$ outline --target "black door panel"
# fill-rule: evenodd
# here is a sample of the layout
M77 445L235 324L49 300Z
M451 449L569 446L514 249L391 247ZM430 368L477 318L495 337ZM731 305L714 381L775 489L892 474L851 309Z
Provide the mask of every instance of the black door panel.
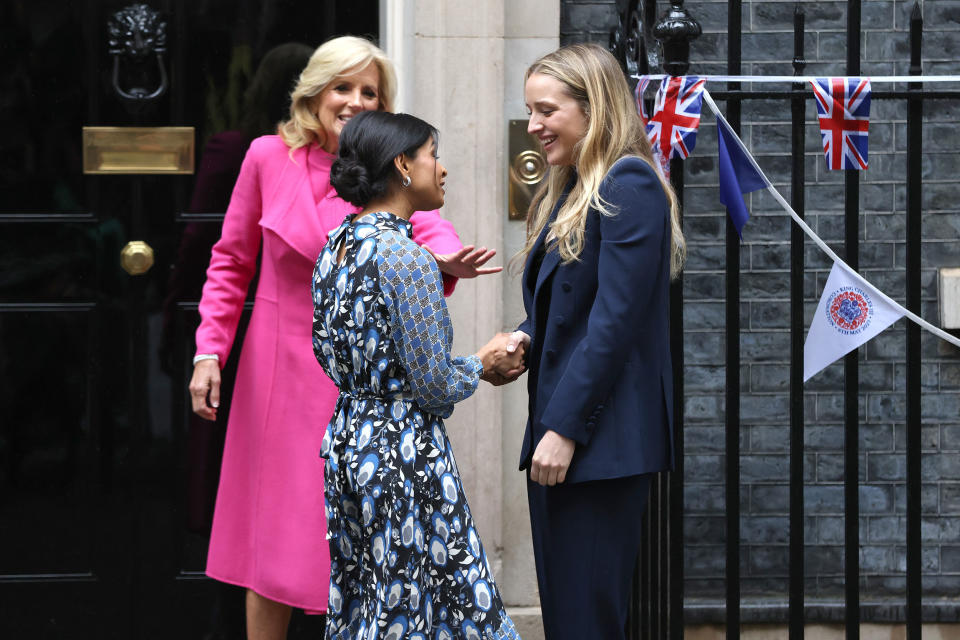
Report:
M0 6L0 637L61 638L243 638L243 590L214 582L203 573L232 382L250 302L224 373L224 400L217 424L200 420L191 415L187 393L199 294L212 245L218 236L230 188L198 192L194 175L84 175L81 136L83 126L194 126L198 168L205 144L217 133L240 130L244 122L244 94L265 52L284 42L301 42L313 48L336 33L377 34L378 1L364 0L344 3L309 0L158 0L148 3L167 25L162 62L169 86L159 99L141 103L120 97L114 89L148 88L161 79L156 55L139 62L123 60L115 84L107 28L111 14L133 3L110 0L9 0ZM153 267L134 277L121 268L120 253L128 241L145 241L154 251ZM321 618L295 615L290 637L319 637Z

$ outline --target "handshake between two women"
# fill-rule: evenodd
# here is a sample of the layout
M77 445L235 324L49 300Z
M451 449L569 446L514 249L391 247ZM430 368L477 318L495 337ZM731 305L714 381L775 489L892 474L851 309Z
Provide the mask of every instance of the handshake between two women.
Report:
M498 333L475 354L481 361L483 368L482 379L495 386L499 386L515 381L526 369L526 353L529 346L529 337L521 331L516 331L512 333Z

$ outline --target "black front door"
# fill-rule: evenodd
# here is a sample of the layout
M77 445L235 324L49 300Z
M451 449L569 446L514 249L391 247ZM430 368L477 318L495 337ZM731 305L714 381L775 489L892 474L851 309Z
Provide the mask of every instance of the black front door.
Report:
M282 65L266 74L269 96L251 99L248 90L265 55L279 44L295 42L313 47L339 32L377 36L378 1L252 0L154 0L141 8L119 0L6 0L0 4L0 638L233 638L242 636L242 592L224 587L202 576L227 410L216 425L191 418L186 388L190 376L197 301L212 243L216 240L245 139L267 131L280 116L294 73ZM81 139L83 126L195 127L197 174L84 174ZM151 247L155 263L142 274L132 275L121 266L121 250L135 240ZM233 140L229 155L204 164L203 148L225 138ZM126 17L112 33L107 24L123 8ZM126 47L140 53L121 55L116 73L114 51ZM238 347L224 371L228 380ZM131 245L132 258L147 249Z

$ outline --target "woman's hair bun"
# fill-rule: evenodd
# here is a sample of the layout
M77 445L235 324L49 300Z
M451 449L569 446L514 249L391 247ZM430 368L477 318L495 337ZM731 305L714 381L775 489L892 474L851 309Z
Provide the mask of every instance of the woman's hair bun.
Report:
M393 164L395 158L402 154L412 158L416 156L418 149L432 137L436 142L437 134L435 128L414 116L377 111L365 111L355 116L345 125L340 134L338 157L331 167L330 182L342 199L358 207L366 207L369 202L387 192L391 184L399 182L399 175Z
M330 182L342 199L356 206L363 206L372 198L373 192L369 170L363 163L354 158L345 158L341 156L332 165L330 175Z

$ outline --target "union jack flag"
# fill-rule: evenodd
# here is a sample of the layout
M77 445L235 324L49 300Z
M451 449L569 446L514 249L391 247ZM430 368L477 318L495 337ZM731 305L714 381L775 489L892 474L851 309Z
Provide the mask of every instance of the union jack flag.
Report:
M670 158L687 158L695 146L697 129L699 125L703 91L706 80L692 75L682 77L671 77L662 83L657 92L652 115L647 123L647 133L656 154L660 156L661 165L668 166Z
M866 170L868 166L868 134L871 88L869 79L859 78L818 78L811 82L815 95L827 167L832 170L847 169Z

